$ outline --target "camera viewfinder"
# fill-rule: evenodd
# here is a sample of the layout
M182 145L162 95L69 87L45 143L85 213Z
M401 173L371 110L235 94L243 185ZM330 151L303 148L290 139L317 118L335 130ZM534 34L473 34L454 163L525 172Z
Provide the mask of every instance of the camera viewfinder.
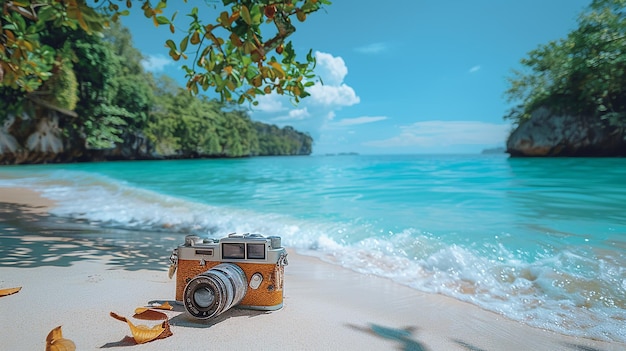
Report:
M263 243L259 244L255 243L248 243L247 245L248 259L257 259L264 260L265 258L265 244Z
M222 243L222 259L245 259L245 243Z

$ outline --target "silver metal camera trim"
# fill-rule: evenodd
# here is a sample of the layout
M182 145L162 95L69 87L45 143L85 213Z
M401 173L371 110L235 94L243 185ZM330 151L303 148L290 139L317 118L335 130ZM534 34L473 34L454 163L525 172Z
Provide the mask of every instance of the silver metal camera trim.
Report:
M221 262L242 263L276 264L286 255L286 251L284 247L273 247L272 243L280 242L280 237L272 236L265 236L258 234L231 234L220 239L201 239L200 237L191 235L186 236L184 244L179 245L177 252L178 260L217 261ZM249 243L264 244L265 248L265 259L253 259L247 258L247 251L244 258L240 259L226 258L222 258L222 243L235 244L244 244Z

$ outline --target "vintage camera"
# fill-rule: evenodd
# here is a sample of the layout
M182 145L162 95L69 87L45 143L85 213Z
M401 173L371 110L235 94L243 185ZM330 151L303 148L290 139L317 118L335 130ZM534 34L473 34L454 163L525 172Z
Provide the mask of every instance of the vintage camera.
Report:
M283 306L283 288L284 268L287 264L287 252L281 245L281 238L277 236L265 236L258 234L232 234L220 239L205 239L192 235L185 236L185 243L177 247L170 258L172 265L170 269L170 279L176 272L176 300L182 303L189 314L196 318L205 319L214 317L234 306L250 309L263 310L277 310Z

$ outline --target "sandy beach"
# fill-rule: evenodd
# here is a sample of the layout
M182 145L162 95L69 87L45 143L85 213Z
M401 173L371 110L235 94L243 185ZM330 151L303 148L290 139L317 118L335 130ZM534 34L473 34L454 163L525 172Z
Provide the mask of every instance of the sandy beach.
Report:
M285 270L284 307L279 311L267 312L232 309L210 321L200 321L186 315L182 306L174 305L174 310L166 311L173 335L144 344L135 344L127 324L110 317L110 311L131 318L135 310L153 301L174 301L175 281L168 278L168 258L172 249L181 242L182 236L104 229L49 216L47 210L55 204L29 189L0 189L0 289L22 286L19 293L0 298L0 350L45 350L47 332L61 324L64 337L73 341L77 350L113 349L131 347L136 350L458 350L626 350L626 345L563 335L527 326L471 305L444 296L423 293L381 278L359 274L289 250L289 264ZM134 324L156 325L160 322L131 319Z

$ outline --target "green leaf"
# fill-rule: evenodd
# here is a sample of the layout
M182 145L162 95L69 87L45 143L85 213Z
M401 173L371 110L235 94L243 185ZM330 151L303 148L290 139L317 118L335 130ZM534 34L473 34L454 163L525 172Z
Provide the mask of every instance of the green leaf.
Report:
M44 22L55 19L57 16L53 6L44 6L38 13L39 20Z
M226 101L230 101L232 99L232 95L230 91L231 90L222 90L222 97L225 98Z
M261 23L262 22L263 14L259 5L258 4L254 4L254 5L250 10L251 21L253 25L257 25Z
M13 12L12 15L14 22L22 33L23 32L25 31L26 24L25 20L22 16L15 12Z
M180 44L180 49L182 52L186 51L188 44L189 36L185 36L182 40Z
M167 17L163 16L157 16L156 19L158 23L158 24L162 25L166 24L170 24L170 20Z
M172 50L176 51L177 49L176 45L173 40L169 39L166 42L166 46L170 48Z
M308 13L309 12L315 11L319 5L317 2L314 2L310 0L306 0L305 4L301 7L301 10Z
M14 31L18 30L17 29L17 26L15 24L11 23L12 24L7 24L3 26L3 29Z
M242 5L240 10L241 16L248 25L252 25L252 19L250 15L249 9L244 5Z

